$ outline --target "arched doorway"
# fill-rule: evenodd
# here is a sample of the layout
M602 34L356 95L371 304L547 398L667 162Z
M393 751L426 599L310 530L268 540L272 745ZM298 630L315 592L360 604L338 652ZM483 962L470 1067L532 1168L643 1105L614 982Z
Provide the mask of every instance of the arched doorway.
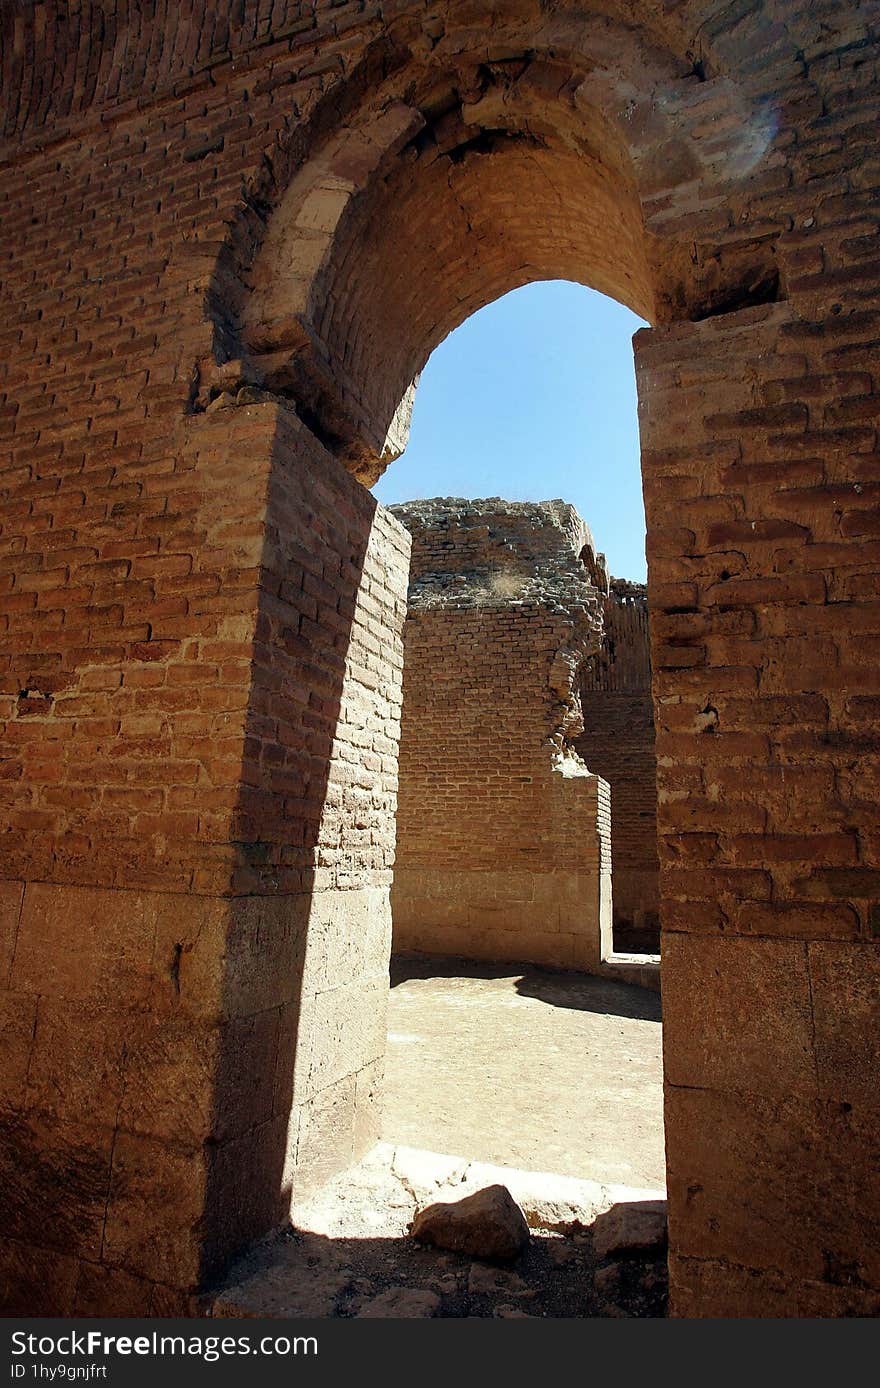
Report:
M644 427L680 439L690 404L676 394L683 349L693 322L744 305L759 308L755 321L777 330L779 281L771 246L764 242L685 249L671 236L661 263L643 216L645 164L622 137L621 128L588 98L607 89L590 81L581 65L529 52L471 68L397 73L345 128L320 141L277 193L275 210L240 274L242 290L233 310L212 304L224 362L203 371L196 408L216 409L237 400L290 399L313 438L359 482L370 485L405 444L412 390L431 348L474 309L506 290L544 276L572 278L610 292L654 322L682 319L686 328L661 335L659 353L670 352L674 367L642 401ZM345 1160L376 1131L364 1122L359 1079L381 1063L373 1027L354 1053L320 1071L293 1100L301 1137L290 1172L295 1187ZM659 449L657 473L645 475L652 581L692 538L669 524L666 493L687 494L690 467L671 484ZM322 847L318 829L318 858L331 917L340 939L358 930L349 912L361 878L345 870L345 836L338 849ZM336 1036L352 1035L346 1019L328 989L305 998L297 1030L297 1052L319 1054L328 1025ZM392 650L388 612L376 604L377 587L360 582L357 595L368 632L367 647ZM662 648L659 676L674 704L695 660L689 644ZM344 1108L343 1141L313 1160L307 1134L322 1132L320 1110ZM388 941L377 928L366 973L375 975ZM346 675L376 693L379 672L349 667ZM350 986L374 1019L375 997L363 977ZM349 504L343 483L332 482L332 507L344 514ZM400 698L393 681L386 689L392 720ZM638 344L643 363L652 360L650 333ZM646 405L662 398L661 415L649 422ZM355 720L354 746L364 746L364 727ZM687 774L700 781L699 749ZM322 507L328 494L326 478L316 483ZM689 167L686 160L672 175L675 186ZM379 893L374 902L379 922L386 910ZM341 746L333 746L328 789ZM702 366L706 343L693 345ZM702 446L684 444L685 459Z
M874 1306L877 1239L865 1238L875 1099L869 1075L877 891L873 785L874 524L875 90L865 16L844 7L798 9L612 6L602 15L526 2L473 19L462 7L405 4L388 13L279 19L279 30L195 25L182 4L159 30L120 18L132 69L120 74L116 30L17 13L6 52L15 72L35 56L35 82L11 81L7 130L41 131L12 148L8 302L27 319L11 331L16 363L1 421L15 465L17 598L9 615L7 721L13 804L5 809L4 952L10 1025L2 1152L16 1197L5 1264L48 1294L47 1307L179 1306L242 1246L282 1217L291 1184L368 1144L380 1065L373 983L386 941L403 538L362 488L401 447L408 389L435 336L502 289L549 272L604 285L656 324L636 341L650 563L666 987L666 1096L674 1298L679 1314L792 1308L828 1314ZM77 544L53 556L71 521Z

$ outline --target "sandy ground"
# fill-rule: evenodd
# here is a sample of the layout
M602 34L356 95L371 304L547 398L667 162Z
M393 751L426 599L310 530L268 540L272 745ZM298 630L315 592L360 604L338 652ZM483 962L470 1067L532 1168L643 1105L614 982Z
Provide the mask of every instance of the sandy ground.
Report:
M665 1213L657 1237L657 1209L664 1211L660 999L645 989L572 973L401 957L393 960L384 1140L358 1163L297 1204L292 1225L251 1251L212 1300L209 1315L240 1317L577 1317L663 1317L666 1308ZM532 1233L527 1246L511 1267L418 1244L408 1233L417 1209L496 1183L505 1184L526 1214Z
M665 1185L663 1132L660 997L646 989L577 974L522 967L399 956L393 960L383 1138L389 1143L464 1155L470 1159L624 1185L658 1188Z

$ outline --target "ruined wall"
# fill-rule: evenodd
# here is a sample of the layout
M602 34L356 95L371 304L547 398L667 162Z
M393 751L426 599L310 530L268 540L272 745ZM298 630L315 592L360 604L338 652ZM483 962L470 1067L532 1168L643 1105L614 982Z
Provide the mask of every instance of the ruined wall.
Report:
M607 920L609 891L607 787L572 756L568 737L580 726L577 683L581 660L598 644L600 601L579 556L590 536L574 510L560 502L538 504L440 499L391 507L413 536L408 616L404 628L404 682L396 859L392 897L394 948L477 958L521 960L594 969L600 961L603 914Z
M646 586L613 578L603 606L603 639L600 651L583 665L580 686L584 730L573 742L589 768L608 781L611 789L611 836L613 871L613 942L617 951L657 952L659 948L659 867L657 855L655 734L652 698Z
M236 1023L291 1006L298 989L274 900L315 903L329 963L315 999L358 958L343 908L361 887L386 891L391 866L383 828L367 828L360 791L390 816L403 544L362 590L356 662L343 672L362 565L383 525L339 465L368 480L401 448L403 398L436 343L476 308L521 283L562 275L612 293L656 325L636 340L645 486L657 743L672 1308L677 1315L877 1313L880 1306L876 1046L880 858L877 832L878 452L878 45L872 7L845 3L610 0L598 10L564 0L485 4L186 0L99 8L14 0L2 7L0 317L2 819L2 1258L4 1304L49 1312L178 1308L237 1242L278 1217L290 1103L271 1094L276 1148L264 1161L265 1065L237 1065ZM374 722L342 724L352 760L332 759L336 705L348 677L376 698ZM348 1007L313 1030L339 1048L330 1077L367 1071ZM290 535L280 570L262 560L272 528ZM281 494L294 473L309 487L289 509ZM188 1037L195 1051L183 1086L173 1072ZM314 883L316 843L339 857ZM280 1070L290 1070L292 1041L278 1037ZM73 976L78 955L91 960L87 986ZM342 830L359 834L351 873ZM327 842L314 826L330 796Z

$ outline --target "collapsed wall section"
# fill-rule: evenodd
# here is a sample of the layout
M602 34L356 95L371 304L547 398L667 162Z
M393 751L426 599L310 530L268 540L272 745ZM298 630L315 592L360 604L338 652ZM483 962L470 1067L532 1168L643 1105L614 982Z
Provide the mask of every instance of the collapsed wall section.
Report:
M559 966L594 968L600 963L602 923L610 920L609 787L579 760L569 741L581 728L578 676L584 659L598 647L601 624L600 596L584 560L594 554L588 530L573 508L560 501L532 503L435 499L390 508L412 534L413 551L406 625L397 850L392 899L394 948L477 958L524 960Z
M612 579L604 604L604 633L600 651L585 663L580 677L584 730L574 741L577 751L591 769L610 783L612 794L612 850L614 866L613 934L616 951L659 952L659 869L657 849L657 799L655 741L648 624L647 586L620 579Z

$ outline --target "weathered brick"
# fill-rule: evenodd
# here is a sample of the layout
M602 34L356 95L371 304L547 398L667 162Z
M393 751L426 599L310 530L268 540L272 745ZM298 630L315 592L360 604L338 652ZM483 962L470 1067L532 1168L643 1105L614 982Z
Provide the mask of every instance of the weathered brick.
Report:
M666 925L686 959L688 932L749 934L733 986L718 987L703 1057L711 1088L670 1085L667 1122L674 1311L678 1314L856 1314L876 1305L875 1210L866 1203L877 1161L855 1019L865 1018L877 889L873 617L877 482L876 37L858 5L694 7L635 7L600 27L567 0L500 8L435 43L447 10L429 16L430 68L415 13L258 0L231 24L227 6L184 0L156 20L137 7L5 6L0 154L4 225L0 349L0 628L4 881L59 895L39 927L29 908L15 963L35 986L82 988L68 934L73 926L115 981L118 1007L139 1013L144 977L167 1007L194 967L205 989L244 990L258 1012L257 956L276 1002L285 964L265 943L279 900L346 898L321 920L337 942L386 917L406 541L340 472L370 483L406 438L402 398L438 340L486 301L530 278L576 278L614 294L656 325L636 337L654 642L658 772ZM182 1312L195 1280L275 1222L294 1082L281 1068L272 1119L209 1155L103 1125L53 1123L25 1096L4 1131L4 1157L22 1198L0 1254L4 1282L25 1289L27 1314ZM704 999L674 980L663 1018L672 1071L692 1047ZM137 965L112 942L136 938L143 896L170 897L175 907ZM811 960L813 1029L803 1026L778 958L802 944ZM240 953L231 955L206 916L243 892ZM321 1168L328 1102L303 1127L303 1152ZM730 853L755 853L763 814L773 839L765 867L732 867ZM15 1053L4 1074L19 1085L28 1029L13 1008ZM813 1045L819 1096L801 1092L800 1045ZM254 643L253 663L204 651L228 639ZM114 897L86 920L73 907L82 889ZM45 1094L64 1057L54 1051L34 1070ZM735 1028L746 995L763 999L764 1016ZM791 834L815 855L803 868L779 844ZM760 1054L760 1024L771 1029L778 1065ZM788 829L777 772L793 774ZM347 1124L360 1086L342 1075ZM228 1094L244 1114L249 1099L230 1073ZM859 861L833 861L855 832ZM249 627L229 639L220 628L245 613ZM353 1127L325 1145L353 1153ZM295 422L291 402L337 456ZM357 827L367 795L379 827ZM255 1194L248 1213L231 1196L244 1185ZM702 35L698 66L681 33ZM307 499L293 483L296 470L316 484ZM552 29L553 61L534 60ZM326 198L328 176L352 196ZM662 621L693 615L692 633Z

